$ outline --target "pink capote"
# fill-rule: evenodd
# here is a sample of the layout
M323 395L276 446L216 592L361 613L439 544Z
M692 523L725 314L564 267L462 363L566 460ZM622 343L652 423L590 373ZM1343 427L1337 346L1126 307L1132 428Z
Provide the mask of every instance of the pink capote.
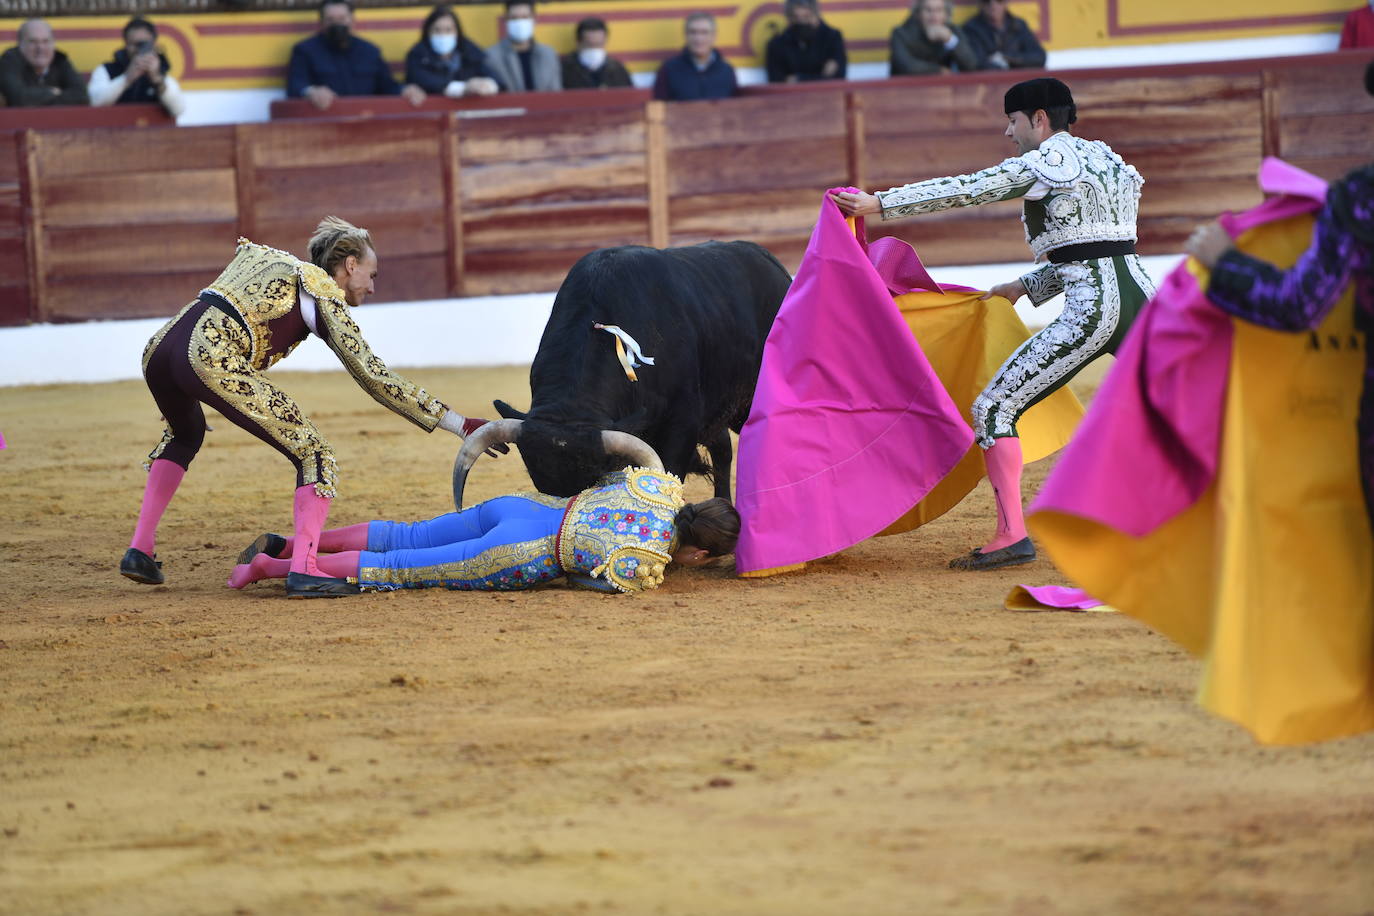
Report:
M804 258L768 336L751 414L740 436L736 492L743 525L736 551L737 570L743 573L800 563L839 551L874 535L910 510L958 462L972 442L972 431L940 383L899 312L885 281L827 192ZM906 267L887 271L889 281L900 272L908 283L924 282L908 258L896 258Z
M1207 302L1205 292L1184 263L1172 270L1152 301L1136 321L1075 436L1049 476L1029 512L1052 510L1086 518L1138 537L1147 534L1194 503L1215 479L1232 340L1231 318ZM1250 211L1222 216L1221 223L1232 238L1260 224L1317 210L1325 199L1326 183L1272 156L1264 161L1258 178L1262 190L1274 196Z

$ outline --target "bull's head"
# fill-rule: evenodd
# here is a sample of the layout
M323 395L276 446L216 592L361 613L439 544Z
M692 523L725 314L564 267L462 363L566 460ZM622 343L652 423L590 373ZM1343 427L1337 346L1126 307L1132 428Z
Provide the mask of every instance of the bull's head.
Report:
M650 446L631 434L614 430L580 430L536 420L520 419L503 419L486 424L467 438L455 461L453 480L455 507L461 510L466 477L478 457L495 443L514 443L519 450L535 487L541 492L557 496L572 496L594 485L604 474L629 464L663 471L662 461Z

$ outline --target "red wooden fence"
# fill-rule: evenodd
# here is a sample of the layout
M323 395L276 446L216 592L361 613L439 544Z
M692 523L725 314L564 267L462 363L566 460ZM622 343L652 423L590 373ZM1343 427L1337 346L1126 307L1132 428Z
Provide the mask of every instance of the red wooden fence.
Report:
M148 126L152 113L124 112L124 127L22 126L18 110L0 117L0 324L169 315L190 299L231 257L238 234L299 253L318 218L331 212L372 230L381 256L377 298L384 301L554 289L572 262L593 248L621 244L688 244L711 238L750 238L796 267L825 187L851 184L871 189L986 167L1011 153L1000 104L1009 76L979 73L945 77L749 88L737 99L673 105L650 101L642 90L516 95L470 100L431 99L418 111L400 99L344 99L323 116L303 102L278 102L271 123L192 128ZM1139 245L1144 253L1175 253L1193 226L1219 212L1258 203L1254 174L1263 155L1277 154L1328 179L1370 159L1374 149L1374 101L1361 91L1367 53L1346 52L1320 56L1163 67L1061 72L1080 102L1079 134L1103 138L1145 175ZM895 233L911 241L930 264L1029 260L1013 202L870 226L870 236ZM89 109L39 115L79 124Z

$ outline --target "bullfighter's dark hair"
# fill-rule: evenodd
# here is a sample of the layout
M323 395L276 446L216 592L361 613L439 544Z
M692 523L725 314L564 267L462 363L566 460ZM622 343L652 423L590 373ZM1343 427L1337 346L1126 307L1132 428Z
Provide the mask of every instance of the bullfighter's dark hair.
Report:
M460 48L466 40L460 18L450 4L437 4L424 19L421 29L420 38L422 42L428 40L430 28L441 18L448 17L452 19L456 27L457 43Z
M512 6L526 5L530 7L533 14L536 6L535 0L505 0L504 5L504 9L507 15L508 15Z
M675 524L679 545L689 545L703 549L712 557L721 556L734 552L741 526L741 518L737 510L729 500L719 497L684 506L677 514Z
M1044 110L1049 118L1051 128L1056 131L1064 130L1076 121L1076 106L1069 87L1060 80L1052 78L1036 78L1015 84L1006 93L1004 99L1004 111L1008 116L1019 110L1030 120L1036 110Z

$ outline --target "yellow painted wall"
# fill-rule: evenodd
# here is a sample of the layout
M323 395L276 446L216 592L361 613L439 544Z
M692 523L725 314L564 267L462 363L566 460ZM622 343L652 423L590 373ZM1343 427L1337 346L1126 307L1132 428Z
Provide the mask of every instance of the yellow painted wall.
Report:
M1356 0L1142 0L1013 0L1011 11L1027 20L1051 50L1333 32ZM680 47L682 14L701 7L716 13L719 25L719 46L736 66L760 66L763 46L782 22L781 0L744 0L697 6L674 0L603 0L599 2L574 2L540 7L537 37L563 53L572 48L574 23L583 16L598 15L611 22L611 51L636 72L653 71L660 59ZM187 89L224 89L280 86L291 45L313 33L314 13L243 13L159 16L160 43ZM907 14L907 0L821 0L825 19L845 33L852 61L885 61L887 35ZM119 33L126 17L65 17L53 20L60 46L84 73L105 62L120 43ZM418 37L419 24L429 7L358 11L358 33L381 46L388 60L399 62ZM461 7L465 32L485 47L497 41L500 4ZM956 21L966 18L976 10L976 0L956 2ZM0 18L0 34L12 35L21 20Z

